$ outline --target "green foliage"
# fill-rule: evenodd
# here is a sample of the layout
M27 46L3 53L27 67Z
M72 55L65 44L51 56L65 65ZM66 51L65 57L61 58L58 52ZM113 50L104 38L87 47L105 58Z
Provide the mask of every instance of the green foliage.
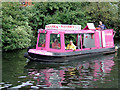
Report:
M120 27L118 23L120 22L119 18L117 17L119 17L118 14L119 3L104 2L91 2L93 3L89 3L86 7L86 12L87 16L89 16L92 18L90 19L92 23L93 21L97 27L99 23L97 22L101 21L105 24L108 29L114 29L116 32L116 36L114 37L119 38L120 38L120 34L118 33L120 33L119 29Z
M82 30L86 25L86 23L90 22L94 22L96 27L98 26L100 19L105 24L107 28L112 28L117 32L116 37L119 37L119 32L120 32L118 28L119 28L118 21L119 23L118 14L118 3L103 2L99 3L81 2L42 2L38 3L39 2L35 3L34 4L33 10L32 10L34 14L33 18L30 19L30 27L31 25L33 30L37 30L39 28L43 28L48 24L67 24L82 25Z
M30 20L29 25L33 28L31 29L36 30L40 28L44 28L45 26L45 25L53 23L54 24L80 24L84 27L85 26L87 22L86 20L91 18L88 15L86 18L85 12L82 8L82 5L85 3L77 2L72 3L66 2L62 3L58 2L57 3L53 2L55 3L49 2L43 2L45 3L41 2L40 3L36 2L38 3L34 3L34 5L31 11L31 12L33 16L32 18L29 18L29 22Z
M31 40L33 37L32 33L31 28L28 24L28 20L29 22L28 18L29 18L26 14L26 10L25 8L21 8L19 4L20 3L2 3L3 8L2 9L2 19L3 17L2 22L2 44L3 50L8 51L6 50L20 49L25 48L29 46L31 46Z
M63 3L59 2L40 2L38 3L38 2L33 4L35 5L33 6L31 11L27 11L30 12L31 12L33 16L32 18L29 18L29 24L35 32L34 32L36 35L34 36L37 36L37 31L37 29L44 28L45 28L45 25L50 24L69 24L78 25L82 25L82 29L83 28L87 25L86 24L91 17L87 16L86 15L85 10L82 8L86 6L85 5L89 4L88 3L76 2L63 2L65 3L61 2ZM74 35L69 35L68 38L74 39Z
M4 3L6 2L2 3L2 21L2 30L3 28L2 37L2 46L4 50L10 50L22 48L25 48L32 45L34 46L36 44L37 30L41 28L45 29L45 25L50 24L67 24L82 25L82 30L86 25L86 23L90 22L94 22L96 27L98 26L98 21L103 21L107 28L113 28L116 32L116 38L120 38L120 32L119 28L120 28L119 24L118 24L120 21L118 17L118 3L102 2L78 2L34 2L34 6L20 7L21 5L18 3ZM74 35L68 35L64 37L68 40L65 41L67 41L72 38L74 43ZM35 39L34 37L35 35Z

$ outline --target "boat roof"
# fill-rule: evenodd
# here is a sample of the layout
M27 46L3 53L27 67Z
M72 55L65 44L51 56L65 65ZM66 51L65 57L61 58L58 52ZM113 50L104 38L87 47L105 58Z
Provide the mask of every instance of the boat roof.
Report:
M41 29L39 29L40 31L47 31L47 32L51 32L51 33L59 33L62 32L62 33L66 33L66 34L73 34L74 33L74 34L76 33L77 34L77 33L94 33L95 31L94 31L95 28L93 23L87 23L87 26L89 26L89 28L90 28L89 30L86 30L84 29L84 30L81 30L81 25L68 25L68 24L49 24L45 26L45 29L41 30ZM85 28L88 29L88 28ZM91 26L93 26L91 27ZM90 30L90 29L92 29Z
M42 32L45 33L46 32L55 33L59 34L58 33L73 34L84 33L95 33L96 31L96 27L95 29L94 23L87 23L86 27L83 29L81 29L81 25L75 25L61 24L49 24L45 26L45 29L39 29L38 31L42 33ZM98 30L97 29L97 31L98 31Z
M61 33L72 34L85 33L95 33L95 30L62 30L50 29L52 30L48 29L50 30L46 29L39 29L39 32L43 33L41 32L46 33L44 32L56 33Z

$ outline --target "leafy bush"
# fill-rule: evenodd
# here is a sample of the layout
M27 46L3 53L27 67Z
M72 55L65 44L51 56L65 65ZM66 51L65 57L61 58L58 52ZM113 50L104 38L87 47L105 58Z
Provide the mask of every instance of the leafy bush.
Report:
M120 23L119 16L119 10L120 12L119 7L119 2L111 2L113 3L109 2L91 2L93 3L89 3L86 7L86 11L85 9L86 15L91 17L91 22L94 22L97 27L99 23L99 21L102 21L104 25L105 24L107 29L114 29L116 32L115 38L120 38L120 32L119 27L120 29L119 21Z
M2 44L3 50L8 51L6 50L20 49L25 48L29 46L31 46L31 40L33 37L33 33L30 26L28 24L28 20L29 22L28 18L30 18L26 15L26 11L27 12L25 8L21 8L19 4L20 3L2 3L3 8L2 9L2 19L3 17L2 22Z

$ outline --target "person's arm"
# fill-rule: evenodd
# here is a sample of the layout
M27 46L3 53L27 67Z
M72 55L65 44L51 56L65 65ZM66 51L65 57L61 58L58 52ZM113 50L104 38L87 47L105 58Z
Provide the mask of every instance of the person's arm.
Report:
M52 43L52 48L54 48L54 43Z
M43 42L42 47L45 47L45 44Z
M58 48L61 48L60 43L58 44Z
M104 29L106 29L106 26L104 24Z
M98 28L100 28L100 25L98 25Z
M76 46L74 46L74 50L76 50Z
M69 43L66 48L67 49L69 49Z
M73 43L72 50L76 50L76 47Z
M101 29L105 30L106 28L107 27L103 24L102 23Z

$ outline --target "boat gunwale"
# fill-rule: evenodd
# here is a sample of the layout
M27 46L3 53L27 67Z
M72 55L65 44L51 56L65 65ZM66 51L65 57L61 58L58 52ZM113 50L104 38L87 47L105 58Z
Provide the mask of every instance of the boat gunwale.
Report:
M95 53L107 52L111 52L110 51L112 52L113 51L115 52L115 47L111 47L113 48L106 48L96 49L86 50L80 51L66 52L49 52L54 54L52 55L47 55L41 54L37 54L35 55L45 56L56 57L60 57L73 56L86 54ZM28 53L35 54L35 53L28 52ZM111 50L112 50L112 51L111 51Z

